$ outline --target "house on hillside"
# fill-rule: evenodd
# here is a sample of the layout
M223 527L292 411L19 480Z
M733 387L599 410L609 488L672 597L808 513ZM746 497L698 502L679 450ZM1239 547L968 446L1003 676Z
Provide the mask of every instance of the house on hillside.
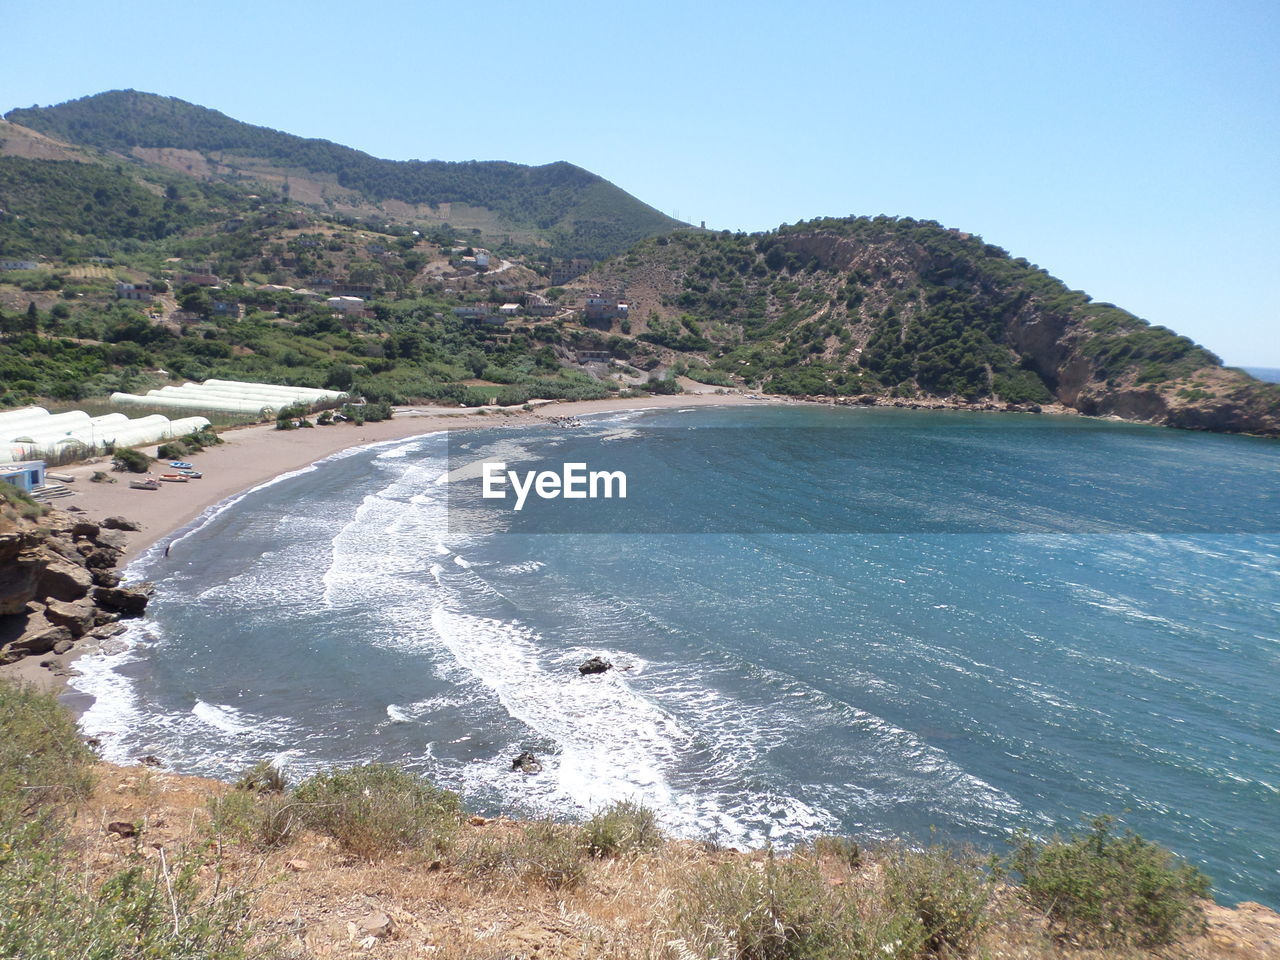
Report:
M584 318L589 321L611 320L617 318L626 318L629 314L629 304L620 302L615 298L606 297L597 293L590 293L585 296L583 310Z
M211 272L199 271L176 272L174 279L175 286L193 285L207 287L213 287L220 286L222 281L219 277Z
M115 294L117 299L141 302L150 302L154 295L154 289L151 283L131 283L117 282Z
M211 311L214 317L233 319L239 319L243 314L243 308L241 304L235 301L223 300L214 300L211 304Z
M596 363L609 363L611 360L611 355L608 351L600 350L577 350L575 355L577 363L581 364Z
M32 260L0 260L0 271L8 271L35 270L39 268L39 262Z
M332 296L325 301L327 306L336 311L346 314L363 314L365 310L365 301L358 296Z
M558 261L551 266L550 277L552 285L559 285L570 282L588 271L591 267L591 260L582 258Z
M504 317L515 317L521 313L521 306L516 303L503 303L498 309L498 313Z
M358 283L336 278L330 285L330 293L332 297L355 297L367 300L373 298L377 292L372 284Z

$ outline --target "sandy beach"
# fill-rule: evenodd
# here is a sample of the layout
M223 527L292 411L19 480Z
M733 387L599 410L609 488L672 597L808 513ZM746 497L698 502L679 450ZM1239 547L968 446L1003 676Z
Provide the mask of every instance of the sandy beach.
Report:
M97 521L109 516L120 516L141 524L141 531L131 534L122 564L130 562L152 545L192 522L211 506L280 475L304 467L348 448L453 429L471 429L527 423L531 425L546 424L551 417L569 417L610 411L769 402L732 394L702 394L552 403L528 412L517 408L487 413L452 411L448 408L398 408L392 420L358 426L344 424L280 432L271 423L222 431L223 444L205 450L188 458L204 477L185 484L166 484L156 491L130 489L127 474L112 473L115 483L92 483L89 478L107 465L103 460L59 468L55 472L74 476L74 495L52 503L58 509L78 508L89 519ZM154 455L155 447L143 447L144 452Z
M152 545L167 538L195 520L210 507L285 473L297 470L349 448L454 429L471 429L522 424L549 426L553 418L572 417L604 412L717 405L774 403L781 401L708 391L678 395L548 403L529 411L518 408L475 410L439 407L400 407L391 420L357 426L348 423L289 431L276 431L274 422L220 431L223 442L188 458L204 477L184 484L165 484L157 491L134 490L127 484L131 475L110 472L110 457L57 468L52 472L73 476L73 495L53 501L55 509L74 511L95 522L114 515L139 523L141 530L129 534L121 569ZM82 641L66 654L26 658L0 667L0 677L58 692L66 691L66 677L73 661L98 649L94 641ZM94 483L89 479L97 471L109 472L115 483ZM139 448L154 456L155 446ZM84 708L69 698L68 706Z

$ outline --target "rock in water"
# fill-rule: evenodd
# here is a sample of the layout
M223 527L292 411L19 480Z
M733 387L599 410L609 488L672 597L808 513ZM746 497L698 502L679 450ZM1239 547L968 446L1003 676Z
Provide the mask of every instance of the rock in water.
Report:
M593 656L579 666L579 672L583 675L600 674L612 669L613 665L609 662L598 656Z
M518 771L528 775L538 774L542 769L542 765L535 755L529 751L524 751L512 761L512 770Z

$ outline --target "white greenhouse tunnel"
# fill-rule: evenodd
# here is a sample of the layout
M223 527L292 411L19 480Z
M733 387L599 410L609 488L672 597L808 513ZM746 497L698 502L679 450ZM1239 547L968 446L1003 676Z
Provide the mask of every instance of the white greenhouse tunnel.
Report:
M335 405L345 400L348 395L339 391L211 379L201 384L187 382L180 386L167 386L150 390L144 395L113 393L110 399L115 404L128 407L167 408L177 410L197 410L269 418L282 408L300 404L312 409Z
M158 413L131 420L125 413L113 413L93 418L81 410L55 415L41 408L28 408L23 410L0 413L0 457L12 461L60 458L73 445L87 455L104 451L108 446L123 447L153 444L188 435L209 426L206 417L194 416L172 419Z

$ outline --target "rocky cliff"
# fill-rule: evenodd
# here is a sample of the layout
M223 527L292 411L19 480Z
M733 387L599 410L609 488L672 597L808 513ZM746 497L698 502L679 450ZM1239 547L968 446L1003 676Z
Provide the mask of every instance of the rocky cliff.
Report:
M126 531L138 528L123 518L109 518L99 525L67 512L51 511L41 516L32 506L0 496L0 666L26 657L67 653L82 638L107 638L124 630L119 621L142 614L151 592L148 584L123 585L115 568L124 552Z
M692 366L691 376L710 382L743 382L772 392L834 397L859 395L919 401L938 398L999 404L1057 403L1079 412L1198 429L1280 436L1280 388L1226 367L1211 352L1172 331L1069 288L1042 269L978 238L929 222L881 217L814 221L756 235L685 232L644 242L576 282L576 289L617 293L631 305L630 316L609 325L613 349L650 366L655 362Z

